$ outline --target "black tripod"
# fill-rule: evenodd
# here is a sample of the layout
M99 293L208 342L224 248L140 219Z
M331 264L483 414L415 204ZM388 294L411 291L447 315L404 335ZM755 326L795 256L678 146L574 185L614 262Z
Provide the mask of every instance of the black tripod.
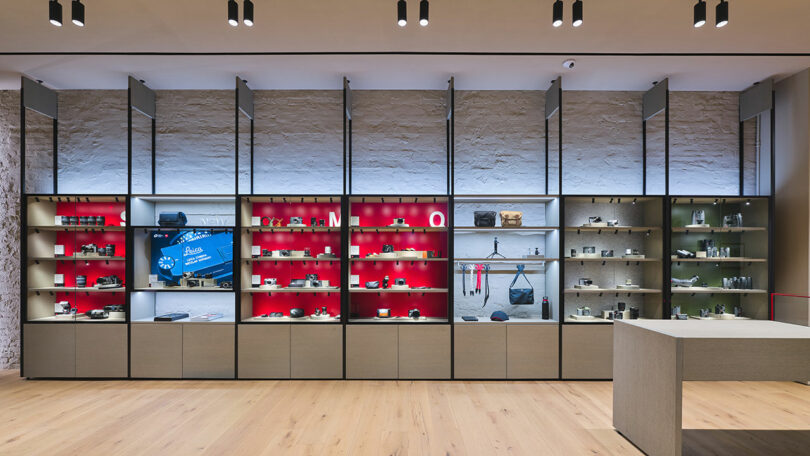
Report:
M506 257L498 252L498 246L499 242L497 237L495 237L494 240L494 251L485 258L489 259L493 259L497 257L503 258L505 259Z

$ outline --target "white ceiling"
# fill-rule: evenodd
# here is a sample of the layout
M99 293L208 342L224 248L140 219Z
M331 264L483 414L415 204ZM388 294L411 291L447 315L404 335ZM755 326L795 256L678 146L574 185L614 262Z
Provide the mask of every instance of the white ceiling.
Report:
M225 20L226 0L86 0L87 26L81 29L69 23L70 0L62 0L66 25L58 29L47 22L47 0L5 0L0 18L0 88L18 88L20 73L42 80L52 88L126 88L126 75L133 74L155 89L233 88L235 74L246 78L255 89L340 88L342 75L350 78L355 89L442 89L452 74L459 89L546 89L550 80L562 73L565 89L596 90L644 90L655 80L669 77L673 90L741 90L766 77L783 77L810 66L810 2L793 0L730 0L730 25L720 30L712 26L716 0L708 0L709 25L697 30L691 26L693 0L584 0L585 24L577 30L570 26L571 0L565 0L566 25L559 29L551 28L551 0L431 0L431 24L425 28L417 26L418 0L408 0L410 24L403 29L395 25L396 0L255 0L256 27L229 27ZM124 55L130 53L316 53L311 55ZM571 55L578 61L574 70L565 70L560 63ZM468 55L463 53L529 53L522 56ZM691 54L675 56L629 55L662 53ZM63 53L112 53L105 55L59 55ZM401 55L396 53L446 53L437 55ZM356 52L377 53L369 55L349 55ZM753 56L749 54L780 54L771 56ZM581 55L587 53L624 55Z

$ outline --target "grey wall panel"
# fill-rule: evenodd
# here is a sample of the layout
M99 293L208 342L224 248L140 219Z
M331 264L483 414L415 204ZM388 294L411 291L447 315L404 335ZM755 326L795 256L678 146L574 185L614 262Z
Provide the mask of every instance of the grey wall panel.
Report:
M24 95L23 103L26 108L35 111L52 119L58 118L57 99L57 93L34 80L24 77L22 79L22 87Z

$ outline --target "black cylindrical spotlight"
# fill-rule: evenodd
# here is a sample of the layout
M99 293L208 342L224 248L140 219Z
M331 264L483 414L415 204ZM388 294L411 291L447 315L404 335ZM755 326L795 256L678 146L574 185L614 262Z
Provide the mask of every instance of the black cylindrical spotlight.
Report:
M698 2L694 7L694 27L697 28L701 27L705 25L707 14L706 3L702 0L698 0Z
M49 0L49 17L50 23L61 28L62 24L62 7L57 0Z
M251 27L254 25L254 6L252 0L244 0L243 9L243 22L246 26Z
M80 0L72 0L72 20L73 24L81 27L85 27L85 8Z
M719 28L726 26L728 23L729 15L728 2L724 0L721 0L719 4L717 5L716 10L716 27Z
M427 26L429 22L429 5L428 0L420 0L420 18L419 22L420 26Z
M563 22L563 0L556 0L553 6L553 20L552 24L554 27L558 27L562 26Z
M583 4L582 0L576 0L573 5L572 11L573 23L573 27L578 27L582 25L583 21Z
M397 5L397 14L398 18L397 23L401 28L407 25L407 5L405 0L398 0Z
M238 6L235 0L228 0L228 22L230 25L235 27L238 26Z

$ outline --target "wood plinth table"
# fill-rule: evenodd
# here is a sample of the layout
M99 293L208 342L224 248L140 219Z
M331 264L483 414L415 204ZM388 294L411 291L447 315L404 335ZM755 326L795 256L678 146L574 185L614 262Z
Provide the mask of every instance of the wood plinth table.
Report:
M805 381L810 379L810 327L767 321L744 320L734 321L689 320L644 320L622 321L614 322L613 395L613 425L620 433L643 451L652 456L682 454L682 381Z

